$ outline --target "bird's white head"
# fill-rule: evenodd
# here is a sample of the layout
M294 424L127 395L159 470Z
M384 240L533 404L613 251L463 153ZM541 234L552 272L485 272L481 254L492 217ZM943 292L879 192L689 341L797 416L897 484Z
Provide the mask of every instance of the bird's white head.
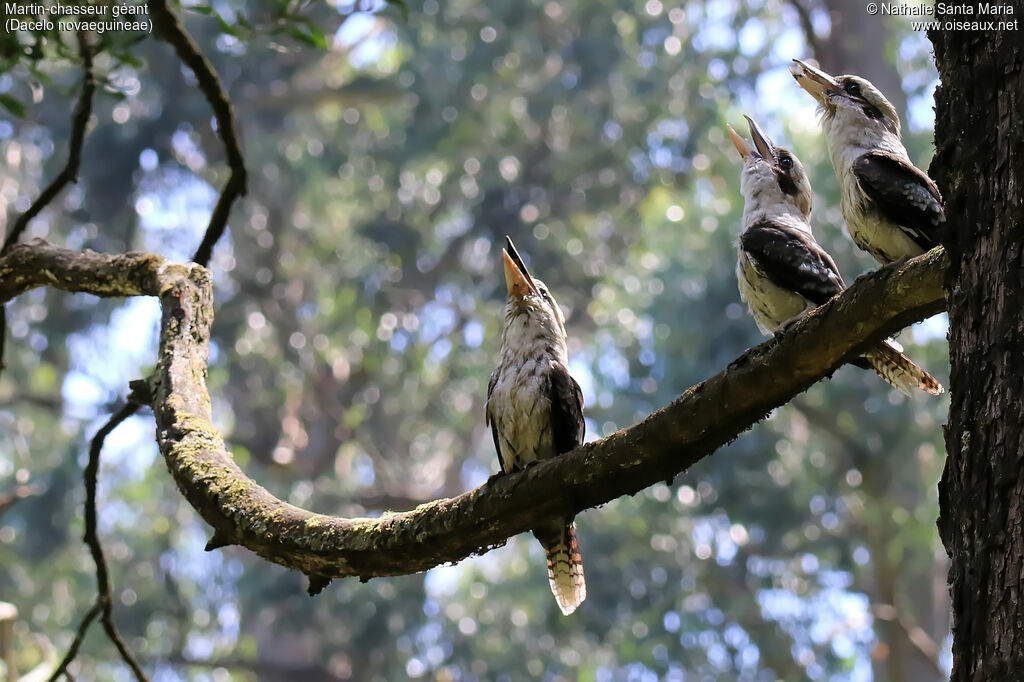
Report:
M741 173L741 192L745 200L744 213L746 217L754 213L770 218L793 213L805 223L810 214L812 205L812 188L808 175L799 159L788 149L774 145L753 118L745 115L753 142L753 147L736 133L731 127L727 126L728 133L743 161L743 169Z
M563 360L567 354L565 320L561 309L542 281L532 277L510 238L506 236L506 246L503 250L504 272L508 295L505 311L505 324L502 337L502 349L517 349L528 352L532 350L553 352Z
M888 138L893 137L899 143L901 132L901 124L897 111L881 92L866 79L852 75L833 76L803 61L794 59L790 71L797 83L817 100L826 134L832 140L869 148L884 147Z

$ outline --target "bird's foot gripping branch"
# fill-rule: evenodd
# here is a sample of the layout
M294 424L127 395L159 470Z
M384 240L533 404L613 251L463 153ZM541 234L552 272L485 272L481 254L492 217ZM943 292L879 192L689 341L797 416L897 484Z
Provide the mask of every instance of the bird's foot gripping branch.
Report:
M156 296L161 300L162 316L157 369L144 386L136 383L133 397L153 407L159 448L181 493L214 530L207 549L233 544L248 548L265 559L306 573L315 592L336 577L357 576L364 578L413 573L488 550L550 518L566 517L671 478L740 434L770 412L887 335L944 309L942 282L948 259L940 248L906 263L897 263L863 277L844 292L791 327L777 343L755 347L728 368L684 392L674 402L634 426L451 499L438 499L410 511L373 518L345 518L316 514L282 502L249 478L235 463L214 423L205 381L214 302L210 274L204 267L171 263L156 255L135 253L113 255L69 251L38 240L15 246L0 261L0 304L40 285L105 297Z

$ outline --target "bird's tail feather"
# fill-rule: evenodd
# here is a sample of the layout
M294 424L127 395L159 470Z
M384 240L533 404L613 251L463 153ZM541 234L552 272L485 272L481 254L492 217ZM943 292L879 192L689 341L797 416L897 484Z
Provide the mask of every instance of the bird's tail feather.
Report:
M576 537L575 523L560 523L533 532L546 551L549 581L552 592L563 615L570 615L586 599L586 587L581 556Z
M902 353L894 343L887 340L865 353L863 357L874 371L887 382L908 396L916 389L935 395L941 394L944 390L941 384L926 371L917 365Z

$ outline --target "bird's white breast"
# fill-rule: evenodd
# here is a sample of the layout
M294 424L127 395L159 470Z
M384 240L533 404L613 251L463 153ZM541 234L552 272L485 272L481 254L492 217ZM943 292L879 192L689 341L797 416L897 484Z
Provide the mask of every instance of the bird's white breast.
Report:
M568 366L567 349L563 336L553 327L553 318L549 315L537 315L535 311L510 316L503 332L502 350L496 379L487 404L488 414L496 426L501 451L502 467L505 472L523 468L532 461L556 455L552 431L549 375L555 362Z
M507 472L523 468L533 461L556 455L553 441L550 398L547 392L548 383L545 379L545 373L550 372L551 360L548 356L538 359L527 357L520 362L512 365L503 363L498 375L488 403L488 412L495 425L499 440L502 469Z
M862 188L853 168L854 163L863 155L872 151L883 151L905 159L909 158L905 148L899 140L890 134L871 137L856 134L864 131L834 125L825 128L831 161L841 188L841 210L847 225L848 233L857 246L882 263L888 263L901 258L917 256L924 252L905 232L879 212Z

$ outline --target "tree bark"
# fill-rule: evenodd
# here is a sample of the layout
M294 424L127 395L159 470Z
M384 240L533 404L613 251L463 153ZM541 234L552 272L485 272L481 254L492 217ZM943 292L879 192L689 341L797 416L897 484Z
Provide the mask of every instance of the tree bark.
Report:
M1024 249L1024 67L1020 32L992 30L983 32L932 31L931 35L942 84L936 96L936 153L931 172L946 196L947 224L954 226L946 238L952 265L946 283L949 298L952 407L945 439L948 455L939 490L940 513L938 528L951 562L949 579L953 606L953 682L1024 681L1024 393L1024 269L1021 256Z
M212 420L210 399L205 383L213 308L211 274L199 265L174 265L155 255L76 253L38 241L14 247L0 262L0 303L39 285L106 296L157 295L163 308L157 372L146 382L135 382L133 400L153 406L160 450L174 480L189 503L215 529L207 550L238 543L268 560L307 573L314 594L335 577L410 574L486 551L552 517L566 517L671 478L733 439L776 408L889 334L943 309L942 277L948 263L940 248L912 261L890 265L859 279L849 289L792 326L780 339L751 349L723 371L686 391L674 402L631 427L519 473L507 475L453 499L437 499L408 512L386 514L379 518L342 518L313 513L280 501L245 475L232 458Z

